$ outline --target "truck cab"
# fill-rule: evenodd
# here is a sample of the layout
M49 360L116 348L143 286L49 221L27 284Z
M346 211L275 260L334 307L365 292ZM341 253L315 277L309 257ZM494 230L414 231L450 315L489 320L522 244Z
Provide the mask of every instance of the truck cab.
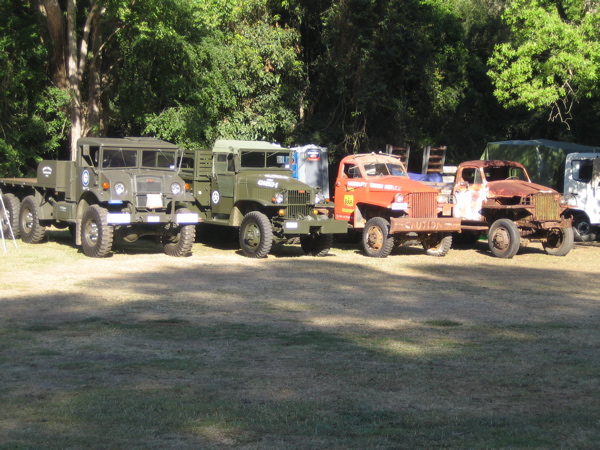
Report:
M273 242L286 242L299 236L302 248L308 255L325 256L331 246L334 233L344 233L347 228L347 223L335 221L333 215L333 205L320 190L293 178L291 167L293 153L291 149L267 142L261 141L217 140L211 150L205 149L187 150L182 159L180 173L184 180L192 185L195 198L193 209L198 212L205 223L239 228L240 247L246 256L255 258L264 257L269 253Z
M598 224L600 224L600 154L596 153L572 153L567 155L565 165L564 192L575 197L576 201L574 206L570 210L573 220L573 226L577 237L583 241L590 241L596 239L598 235Z

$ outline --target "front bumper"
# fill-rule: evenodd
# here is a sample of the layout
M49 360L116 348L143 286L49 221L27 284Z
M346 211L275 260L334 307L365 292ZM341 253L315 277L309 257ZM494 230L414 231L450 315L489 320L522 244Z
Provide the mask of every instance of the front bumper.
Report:
M441 218L391 218L390 234L412 232L452 232L461 230L461 218L443 217Z
M199 217L197 213L178 213L174 215L163 212L155 212L141 213L139 212L135 214L125 213L107 213L107 221L109 225L118 225L141 224L139 223L149 224L174 223L178 225L196 224L199 223Z
M315 220L305 219L301 220L287 219L281 223L284 236L285 235L304 235L316 232L322 234L343 234L347 232L348 226L348 222L331 219L323 220Z

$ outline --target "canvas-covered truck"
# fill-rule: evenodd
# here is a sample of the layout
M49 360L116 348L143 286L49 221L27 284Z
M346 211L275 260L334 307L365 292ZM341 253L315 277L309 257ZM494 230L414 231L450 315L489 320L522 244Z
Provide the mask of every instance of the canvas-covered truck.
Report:
M247 257L258 258L266 257L274 243L283 243L299 237L301 247L306 254L314 256L325 256L332 246L333 234L345 232L348 224L334 220L333 206L319 188L314 188L292 177L290 164L294 153L291 149L264 141L217 140L212 149L198 149L186 151L180 165L180 174L185 181L193 186L194 201L192 211L197 212L204 223L239 228L239 241L242 251Z
M463 240L471 236L473 241L483 233L487 233L489 247L494 257L511 258L518 252L519 248L533 241L541 242L546 252L552 255L563 256L569 253L573 246L574 236L570 218L565 215L568 207L568 199L553 189L532 182L524 166L518 162L498 160L476 160L461 163L457 168L455 183L427 183L437 187L440 191L453 194L455 201L453 208L453 217L460 219Z
M199 216L187 208L194 201L190 189L177 173L176 166L181 151L177 146L157 139L136 137L122 138L79 138L74 161L45 160L38 163L37 178L0 178L0 187L11 227L3 223L6 230L10 228L27 243L39 243L44 239L46 227L68 228L74 236L76 245L81 245L84 254L91 257L103 257L110 254L115 236L131 242L144 235L155 235L161 240L166 254L173 256L186 256L190 253L195 240L195 227Z
M452 196L440 193L435 189L408 177L406 169L398 156L379 153L348 155L340 163L335 184L335 219L349 223L350 229L349 233L361 233L363 249L368 256L383 258L389 255L394 246L414 241L420 241L428 255L444 257L452 246L452 232L460 230L460 219L452 218Z

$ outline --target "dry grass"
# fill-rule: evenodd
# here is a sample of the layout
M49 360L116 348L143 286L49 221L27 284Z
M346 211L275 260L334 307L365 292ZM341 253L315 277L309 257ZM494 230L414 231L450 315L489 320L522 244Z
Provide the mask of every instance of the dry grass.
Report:
M597 289L599 246L579 246L565 258L550 257L534 246L511 260L493 259L484 248L454 250L445 258L426 257L418 248L402 248L385 260L368 259L349 246L334 248L331 256L317 259L303 256L298 247L279 247L265 260L249 260L227 246L196 244L192 258L170 259L149 241L119 246L110 259L89 259L71 247L66 233L53 232L48 243L37 246L22 244L0 255L2 317L0 321L0 448L200 448L426 448L437 447L500 448L597 448L600 444L600 295Z

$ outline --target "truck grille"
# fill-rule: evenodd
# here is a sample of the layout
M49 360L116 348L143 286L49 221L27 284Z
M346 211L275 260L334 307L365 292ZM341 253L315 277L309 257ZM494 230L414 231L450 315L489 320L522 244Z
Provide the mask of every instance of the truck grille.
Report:
M437 195L436 191L431 193L410 193L407 200L410 211L410 217L415 218L433 218L437 217Z
M287 196L287 200L286 202L288 205L286 209L286 218L296 218L302 216L310 216L312 209L311 200L311 196L310 192L302 192L294 190L286 191Z
M138 194L159 193L163 193L163 180L161 177L151 176L137 176L136 179L136 188Z
M532 196L532 203L535 207L535 216L536 220L543 221L552 220L556 220L560 219L560 207L558 203L555 199L555 194L549 193L540 193Z

